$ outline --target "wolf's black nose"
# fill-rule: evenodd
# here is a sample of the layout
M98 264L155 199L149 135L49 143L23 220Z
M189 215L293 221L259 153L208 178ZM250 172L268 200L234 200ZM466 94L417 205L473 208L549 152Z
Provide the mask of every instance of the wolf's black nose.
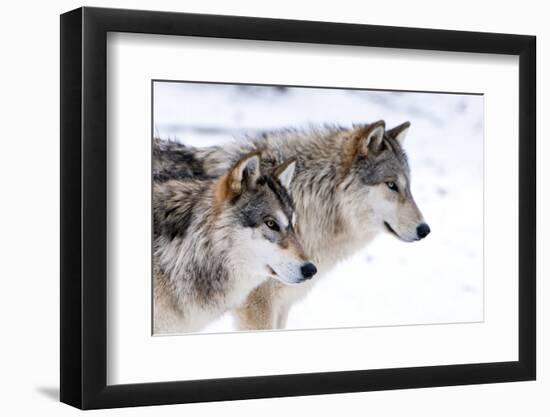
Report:
M317 269L313 263L308 262L301 267L301 272L303 276L305 279L309 279L313 277L316 273Z
M430 227L425 223L421 223L417 228L417 234L420 240L426 237L430 232Z

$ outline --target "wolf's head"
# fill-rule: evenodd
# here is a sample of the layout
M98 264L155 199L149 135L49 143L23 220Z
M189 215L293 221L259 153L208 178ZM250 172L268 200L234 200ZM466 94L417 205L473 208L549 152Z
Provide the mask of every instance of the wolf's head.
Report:
M218 182L216 200L224 202L224 207L228 207L226 214L231 220L236 237L233 241L233 257L239 258L239 266L249 271L255 269L262 273L267 272L270 276L288 284L295 284L310 279L317 271L315 266L307 260L302 247L298 240L294 229L295 223L294 205L287 190L294 174L295 159L288 160L273 169L270 173L262 175L260 171L260 157L259 152L242 157Z
M401 240L408 242L422 239L429 234L430 230L415 202L410 187L410 172L405 151L401 148L410 124L406 122L386 132L384 122L380 121L368 125L358 126L351 130L345 145L345 157L347 168L347 174L342 183L346 204L347 216L355 216L354 221L358 228L363 224L384 229Z

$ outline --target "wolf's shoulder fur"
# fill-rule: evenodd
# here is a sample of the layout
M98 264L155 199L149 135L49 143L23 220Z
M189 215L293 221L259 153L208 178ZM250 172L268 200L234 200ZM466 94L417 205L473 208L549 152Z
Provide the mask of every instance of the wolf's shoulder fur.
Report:
M201 210L202 201L212 199L208 189L211 185L211 181L195 180L168 179L163 182L155 182L154 186L153 211L154 235L156 239L164 234L173 238L177 236L184 236L190 226L191 222L196 216L197 210Z

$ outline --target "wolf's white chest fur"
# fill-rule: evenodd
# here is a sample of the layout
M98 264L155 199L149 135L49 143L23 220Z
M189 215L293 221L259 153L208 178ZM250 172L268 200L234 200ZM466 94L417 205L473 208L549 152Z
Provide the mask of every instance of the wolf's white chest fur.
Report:
M318 272L314 278L302 284L294 286L287 286L281 287L277 294L277 304L283 308L304 297L307 293L316 283L330 272L335 267L337 263L356 253L370 243L380 232L380 228L375 225L368 224L353 228L354 232L350 232L328 238L311 230L306 235L308 240L303 244L317 267Z
M223 297L210 304L206 304L187 295L182 296L176 306L164 298L162 294L157 295L155 305L155 316L154 321L155 333L186 333L199 331L210 323L218 318L227 311L235 308L242 304L252 289L253 289L266 279L265 272L233 275L227 283L226 290Z

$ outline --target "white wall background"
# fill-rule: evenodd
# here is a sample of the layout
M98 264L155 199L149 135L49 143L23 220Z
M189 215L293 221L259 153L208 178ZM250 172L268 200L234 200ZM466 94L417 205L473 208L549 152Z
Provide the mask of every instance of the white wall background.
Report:
M0 319L3 332L0 346L1 394L0 410L3 415L45 414L50 415L75 415L74 409L58 403L59 295L59 215L59 14L82 5L76 1L64 0L53 3L39 2L12 2L4 4L1 20L1 115L3 139L0 155L2 193L1 216L1 276L3 280ZM220 415L272 415L310 413L321 415L389 415L456 416L489 414L503 416L514 415L545 416L550 410L546 394L550 389L550 362L544 352L549 352L550 328L547 323L550 310L544 302L550 295L550 285L544 280L550 274L550 263L542 258L550 247L550 223L539 215L539 260L538 310L539 352L538 381L534 382L292 398L103 411L98 415ZM126 0L117 2L89 0L86 5L288 18L437 28L534 34L538 36L539 213L550 210L550 190L542 188L550 178L550 166L539 163L550 156L550 147L540 139L550 132L540 121L548 108L549 84L541 75L548 72L550 30L544 11L544 3L528 0L509 6L501 2L491 4L468 0L451 3L418 0L411 3L403 0L371 4L343 0L329 3L283 0L268 3L248 0L154 1Z

